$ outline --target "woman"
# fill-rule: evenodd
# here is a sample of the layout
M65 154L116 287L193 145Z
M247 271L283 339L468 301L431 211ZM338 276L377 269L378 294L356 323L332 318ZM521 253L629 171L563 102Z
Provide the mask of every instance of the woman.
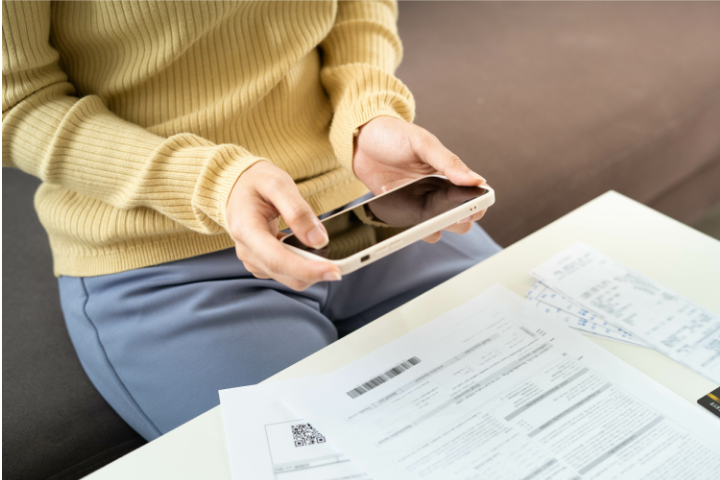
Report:
M277 238L280 229L289 228L308 246L322 247L328 235L316 216L336 209L370 192L377 193L429 173L441 172L457 185L479 185L484 181L426 131L412 124L414 105L410 92L393 74L402 54L396 26L397 6L389 2L3 2L3 165L17 167L44 180L36 195L36 210L49 235L67 328L87 375L114 409L146 439L153 439L218 404L217 389L257 383L490 255L500 249L474 222L481 213L447 229L466 236L436 234L426 240L436 245L416 244L343 278L329 262L305 260L283 248Z

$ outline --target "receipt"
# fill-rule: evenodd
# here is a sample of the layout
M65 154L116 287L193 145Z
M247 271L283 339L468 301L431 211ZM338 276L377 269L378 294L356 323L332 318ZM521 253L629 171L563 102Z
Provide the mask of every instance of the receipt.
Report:
M496 285L473 300L323 378L311 387L285 395L282 401L326 435L327 439L374 479L517 479L548 480L638 478L676 478L711 479L720 468L720 452L716 442L717 426L707 421L707 413L693 406L570 329L540 315L523 300L502 287Z
M720 383L720 315L715 314L653 280L608 257L600 252L584 244L575 244L534 269L531 274L539 280L575 303L599 316L661 352L716 383Z
M331 446L323 434L310 423L300 418L279 401L279 397L310 386L320 377L306 377L296 379L228 389L220 391L221 408L229 455L232 478L238 480L244 479L265 480L342 480L369 479L366 475L344 455Z
M649 346L636 340L629 335L614 332L614 327L610 326L602 327L598 324L589 321L566 312L561 309L557 308L536 300L528 299L527 303L543 314L587 335L595 337L641 347L649 348Z
M570 327L581 331L586 334L633 345L649 348L646 343L636 339L627 332L597 317L591 312L576 305L541 282L537 282L529 291L527 297L527 302L539 310Z

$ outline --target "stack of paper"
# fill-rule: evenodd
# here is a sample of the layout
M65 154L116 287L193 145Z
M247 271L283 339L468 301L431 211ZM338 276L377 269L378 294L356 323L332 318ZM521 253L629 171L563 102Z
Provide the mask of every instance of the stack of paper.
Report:
M302 419L283 404L281 399L303 389L317 379L311 377L219 391L232 474L234 479L269 480L273 479L292 480L311 480L368 479L366 475L345 456L332 447L324 435L318 432L312 424Z
M587 245L575 244L534 269L531 274L551 289L609 324L629 333L635 341L640 341L681 363L716 383L720 383L720 315L715 314L648 277L616 261Z
M637 478L710 480L720 471L720 449L717 443L718 426L711 417L578 334L546 316L504 288L497 285L472 300L331 374L220 392L233 478L335 480L368 476L376 480L431 479L504 479L555 480Z
M527 295L528 303L548 315L572 328L579 330L586 334L643 347L649 347L646 343L636 339L626 331L603 320L594 314L562 296L541 282L537 282L529 291Z

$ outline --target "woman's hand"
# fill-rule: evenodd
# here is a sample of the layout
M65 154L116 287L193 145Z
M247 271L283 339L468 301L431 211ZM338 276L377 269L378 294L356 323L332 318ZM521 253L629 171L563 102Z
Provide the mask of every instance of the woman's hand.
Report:
M485 182L484 178L469 169L458 157L443 146L437 138L421 127L392 117L376 117L361 127L356 142L353 160L353 169L357 177L376 195L423 176L440 173L458 186L478 186ZM483 210L444 230L462 234L470 230L473 222L481 218L487 210ZM441 231L423 239L431 244L441 239Z
M328 242L327 232L310 207L300 194L296 184L286 172L266 161L255 164L241 175L234 186L229 198L226 213L230 232L235 242L236 254L250 273L261 279L272 278L295 290L304 290L316 282L340 280L341 274L338 267L329 262L307 260L285 248L279 240L278 219L281 215L290 228L302 243L313 248L323 248Z
M304 290L316 282L340 280L341 274L338 267L329 262L307 260L286 249L279 240L278 219L280 215L303 244L318 249L328 244L327 231L302 196L292 178L284 171L268 162L258 162L239 177L229 197L226 213L230 232L234 240L237 255L249 272L261 279L272 278L296 290ZM361 127L356 146L353 163L355 173L373 193L378 194L425 175L441 173L459 186L476 186L484 183L484 179L472 171L456 156L449 151L430 133L418 126L390 117L378 117ZM482 211L445 230L465 234L472 226L472 222L481 218L485 211ZM432 243L440 239L441 232L424 239Z

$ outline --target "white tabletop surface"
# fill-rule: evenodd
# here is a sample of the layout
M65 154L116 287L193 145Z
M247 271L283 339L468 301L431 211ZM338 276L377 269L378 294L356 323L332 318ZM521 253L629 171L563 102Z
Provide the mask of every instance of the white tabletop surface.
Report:
M535 266L576 242L584 242L673 289L716 313L720 313L720 242L615 192L608 192L492 257L274 376L266 381L292 378L331 371L351 362L469 300L493 284L498 282L523 297L535 281L528 273ZM230 474L220 408L216 407L182 426L92 474L91 479L195 479L199 478L230 479ZM696 400L717 387L713 383L653 350L590 337L593 341L694 404Z

